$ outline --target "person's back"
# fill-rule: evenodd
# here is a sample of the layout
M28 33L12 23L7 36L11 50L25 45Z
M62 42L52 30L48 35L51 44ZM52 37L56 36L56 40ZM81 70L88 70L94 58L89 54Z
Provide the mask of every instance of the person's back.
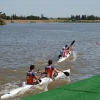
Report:
M69 49L68 48L68 45L65 45L65 48L64 46L60 52L61 57L63 57L65 50Z
M53 66L52 65L52 60L49 60L48 62L48 66L45 67L45 71L49 74L46 74L46 78L47 77L53 78L55 73L56 73L56 75L60 72L62 72L58 70Z
M48 74L45 76L52 78L53 76L54 65L53 67L52 64L52 60L49 60L48 62L48 66L45 67L45 70Z
M36 75L33 71L35 67L36 66L32 65L30 67L30 71L27 72L27 84L34 84L34 79Z
M67 53L66 52L67 48L68 50L68 45L64 45L66 46L62 48L62 52L60 53L62 57L65 57Z
M27 77L27 84L34 84L34 80L35 76L33 72L29 71L28 70ZM34 75L34 76L33 77L33 75Z
M36 66L32 65L30 67L30 71L27 72L27 84L38 84L39 82L39 80L42 75L42 72L40 76L36 76L35 71L34 73L35 67Z

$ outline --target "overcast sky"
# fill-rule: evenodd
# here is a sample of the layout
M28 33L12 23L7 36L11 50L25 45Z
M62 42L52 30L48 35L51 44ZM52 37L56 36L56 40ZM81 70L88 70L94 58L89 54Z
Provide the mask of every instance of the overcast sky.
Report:
M100 0L0 0L0 12L5 13L10 16L11 15L16 14L18 16L22 15L25 16L32 15L37 16L41 16L42 13L45 17L70 17L72 15L84 15L84 14L88 15L92 15L99 16L100 18Z

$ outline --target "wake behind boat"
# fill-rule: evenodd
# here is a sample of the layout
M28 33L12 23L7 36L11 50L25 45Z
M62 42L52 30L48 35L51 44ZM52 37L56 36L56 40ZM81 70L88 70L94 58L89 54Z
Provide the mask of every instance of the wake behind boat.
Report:
M1 96L1 99L5 99L10 98L14 96L23 91L24 91L24 92L29 90L30 89L34 89L39 86L41 88L42 85L45 92L46 91L48 90L48 84L53 81L56 80L62 80L63 79L70 82L70 78L69 77L70 73L70 69L66 70L63 70L65 71L58 73L58 75L52 79L52 78L47 77L41 78L41 82L40 83L36 85L30 85L25 83L27 82L23 82L23 83L22 87L20 87L11 91L11 92L5 94Z

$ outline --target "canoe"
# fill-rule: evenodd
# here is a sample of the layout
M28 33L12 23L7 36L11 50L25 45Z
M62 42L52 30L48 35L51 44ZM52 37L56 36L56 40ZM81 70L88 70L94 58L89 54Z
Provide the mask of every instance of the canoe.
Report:
M25 82L22 83L22 87L20 87L11 91L10 92L5 94L1 96L1 99L5 99L13 97L19 93L21 93L23 90L24 92L30 89L33 89L37 87L37 86L41 86L39 87L43 86L44 91L47 91L48 89L48 84L53 81L56 80L62 80L63 79L70 82L70 78L69 77L70 73L70 69L67 70L63 70L65 71L58 73L58 75L52 79L52 78L47 77L41 78L41 82L39 84L35 85L30 85Z

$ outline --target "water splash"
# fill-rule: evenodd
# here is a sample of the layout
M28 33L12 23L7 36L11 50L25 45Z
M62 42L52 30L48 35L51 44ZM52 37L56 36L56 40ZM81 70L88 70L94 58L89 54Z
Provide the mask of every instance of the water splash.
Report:
M73 51L73 53L72 51L73 57L72 61L76 61L77 56L77 52Z
M19 87L19 85L18 85L20 82L20 80L17 81L12 83L7 83L3 85L2 86L3 89L0 93L1 94L5 94Z

